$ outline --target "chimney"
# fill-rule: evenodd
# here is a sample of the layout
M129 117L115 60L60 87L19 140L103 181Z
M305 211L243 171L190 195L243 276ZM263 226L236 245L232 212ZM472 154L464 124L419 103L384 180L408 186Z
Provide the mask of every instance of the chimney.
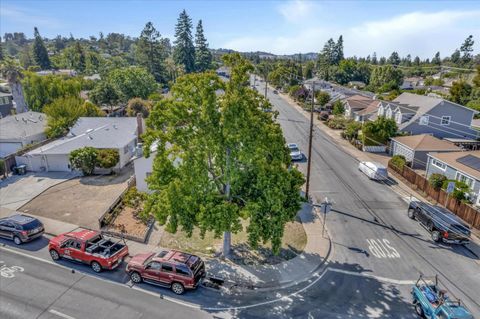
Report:
M137 113L137 117L136 115L137 121L137 136L140 140L142 134L144 133L143 120L142 115L141 113Z

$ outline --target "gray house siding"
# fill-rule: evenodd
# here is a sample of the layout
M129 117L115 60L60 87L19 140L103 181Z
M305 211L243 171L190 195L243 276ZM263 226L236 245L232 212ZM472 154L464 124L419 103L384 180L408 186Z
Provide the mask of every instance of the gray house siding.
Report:
M403 155L407 162L411 162L412 168L417 169L425 169L427 165L428 160L427 151L415 151L393 140L392 139L391 155Z
M455 105L445 101L432 109L424 115L429 116L428 125L420 125L420 118L418 118L412 123L401 130L405 132L411 132L412 135L425 134L432 134L436 137L441 138L457 138L476 139L478 132L470 127L474 112L465 108ZM451 116L449 125L442 125L441 122L442 116Z

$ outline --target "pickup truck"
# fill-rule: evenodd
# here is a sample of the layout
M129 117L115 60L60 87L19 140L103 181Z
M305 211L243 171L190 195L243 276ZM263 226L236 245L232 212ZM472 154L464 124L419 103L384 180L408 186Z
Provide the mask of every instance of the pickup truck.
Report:
M49 251L50 255L53 260L58 260L62 258L68 259L90 265L93 271L98 273L105 269L112 270L119 266L128 254L128 248L123 239L115 240L104 237L99 231L87 230L65 233L53 238L49 242Z
M413 304L416 312L421 318L440 319L474 319L473 315L464 307L460 300L455 298L451 293L441 287L437 276L429 278L421 275L412 289Z
M469 226L458 217L443 207L414 200L410 202L408 210L408 217L417 221L421 224L431 233L431 237L433 241L438 242L442 241L447 243L464 244L469 243L471 232Z

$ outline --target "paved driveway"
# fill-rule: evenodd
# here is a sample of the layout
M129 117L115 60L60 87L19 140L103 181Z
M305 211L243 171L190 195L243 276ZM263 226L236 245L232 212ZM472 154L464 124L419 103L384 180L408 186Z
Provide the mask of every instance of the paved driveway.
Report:
M75 173L69 172L46 172L42 173L29 173L25 175L14 175L0 182L0 207L16 210L49 188L65 181L75 176Z
M44 217L88 228L97 229L99 228L98 220L104 213L119 197L127 187L128 179L133 173L131 168L118 175L81 177L72 179L52 187L18 209L20 211L40 217Z

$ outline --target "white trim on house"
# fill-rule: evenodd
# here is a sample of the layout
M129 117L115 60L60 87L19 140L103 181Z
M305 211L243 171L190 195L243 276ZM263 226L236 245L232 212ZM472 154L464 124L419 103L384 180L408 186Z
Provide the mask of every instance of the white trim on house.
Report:
M456 171L455 176L455 180L462 182L463 182L470 187L469 188L473 190L474 189L475 181L476 179L469 175L462 172L463 171L457 170ZM465 181L468 180L470 181L470 184ZM462 181L461 177L465 178ZM460 176L460 180L459 178Z
M432 160L431 161L432 165L444 171L446 171L446 169L448 165L445 163L440 161L433 157L432 156Z

